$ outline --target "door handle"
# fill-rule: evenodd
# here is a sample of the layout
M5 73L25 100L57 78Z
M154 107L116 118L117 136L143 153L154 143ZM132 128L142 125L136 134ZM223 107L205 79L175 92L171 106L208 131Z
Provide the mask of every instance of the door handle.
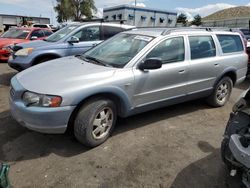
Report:
M97 46L97 43L91 45L94 47Z
M219 66L219 64L217 63L213 64L216 66Z
M179 73L184 73L186 71L184 70L179 70Z

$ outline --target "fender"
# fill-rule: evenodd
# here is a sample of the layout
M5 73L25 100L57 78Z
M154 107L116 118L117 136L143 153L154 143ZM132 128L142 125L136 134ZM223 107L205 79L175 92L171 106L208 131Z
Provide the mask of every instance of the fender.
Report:
M224 70L223 71L220 75L221 76L218 76L213 86L214 89L216 85L225 75L228 75L226 74L231 73L235 76L235 80L232 79L233 83L235 83L237 79L237 73L236 75L237 69L233 67L228 67Z
M113 86L109 86L105 87L99 87L88 89L84 89L84 93L83 91L79 92L78 96L80 95L81 97L76 97L75 100L73 98L72 104L75 104L76 106L82 103L86 100L92 97L102 95L107 95L116 96L121 102L121 114L119 114L123 117L127 117L132 107L131 104L131 102L126 92L124 92L121 88Z

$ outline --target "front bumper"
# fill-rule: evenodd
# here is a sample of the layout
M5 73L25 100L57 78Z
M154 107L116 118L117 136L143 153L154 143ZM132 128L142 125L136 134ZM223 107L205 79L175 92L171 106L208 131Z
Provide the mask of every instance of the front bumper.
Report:
M37 107L28 107L24 105L21 101L14 101L10 98L9 97L10 109L13 118L23 126L29 129L39 132L43 133L58 134L63 133L66 131L69 120L72 113L75 108L74 106L59 107L55 108Z
M12 68L19 71L26 69L32 66L32 62L28 56L20 56L10 55L8 61L8 65Z
M63 133L66 131L70 117L72 113L76 106L66 106L53 108L51 107L31 107L33 106L28 107L23 103L22 98L23 94L26 90L18 81L14 76L11 81L11 87L9 99L10 110L13 117L15 119L22 125L27 128L36 131L44 133L58 134Z
M242 146L241 142L240 141L240 136L237 134L232 134L229 143L229 147L234 157L238 162L242 164L249 169L250 169L250 146L246 147Z
M0 50L0 61L8 61L9 55L10 57L10 52L6 50Z

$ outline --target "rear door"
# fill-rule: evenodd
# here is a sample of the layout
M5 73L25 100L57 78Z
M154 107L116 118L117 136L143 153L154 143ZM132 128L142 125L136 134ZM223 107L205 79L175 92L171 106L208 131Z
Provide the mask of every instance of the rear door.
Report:
M214 83L216 80L218 72L220 69L220 57L217 56L217 50L215 46L214 37L215 36L209 35L190 35L188 36L189 44L189 59L190 65L188 90L188 94L192 94L209 91L213 88Z
M67 50L66 52L68 57L68 55L76 55L84 53L84 52L100 43L102 41L101 38L101 33L100 26L88 26L81 29L71 36L74 36L78 38L79 38L79 43L74 43L72 44L68 43Z

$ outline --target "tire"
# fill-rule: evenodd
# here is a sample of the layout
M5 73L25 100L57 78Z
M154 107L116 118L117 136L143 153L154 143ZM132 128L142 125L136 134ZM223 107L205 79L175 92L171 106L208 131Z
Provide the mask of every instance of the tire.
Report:
M229 140L225 138L224 138L221 143L221 157L223 162L224 162L229 168L230 164L226 159L226 155L229 151Z
M84 105L81 108L76 116L74 123L74 134L77 140L84 145L88 147L95 147L105 142L111 134L116 122L117 114L116 106L115 106L114 102L108 99L96 98L94 99L89 101Z
M227 77L223 77L216 85L213 92L207 99L207 103L212 106L215 107L220 107L225 105L229 98L230 97L233 86L233 83L231 78Z

